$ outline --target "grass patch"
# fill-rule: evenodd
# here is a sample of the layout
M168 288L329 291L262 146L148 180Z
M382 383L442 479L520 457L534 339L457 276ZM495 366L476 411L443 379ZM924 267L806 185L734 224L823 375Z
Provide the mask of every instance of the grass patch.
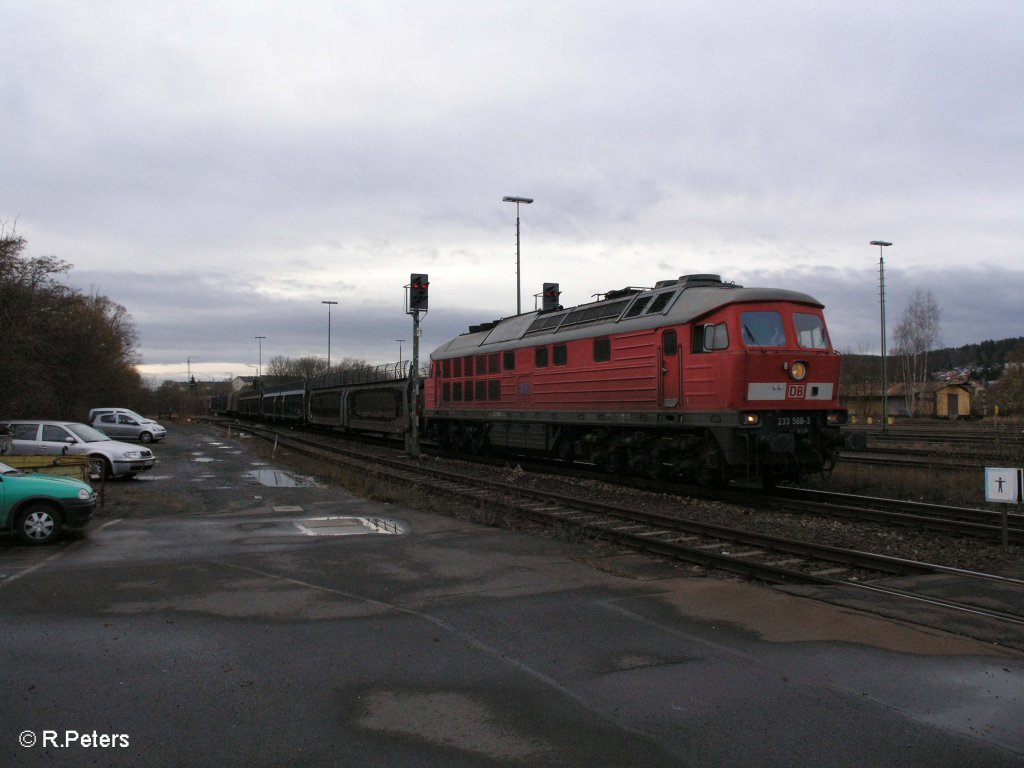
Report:
M840 463L827 480L816 478L807 483L809 487L846 493L902 499L958 506L982 507L985 503L984 473L973 470L959 470L946 467L917 468L873 466Z

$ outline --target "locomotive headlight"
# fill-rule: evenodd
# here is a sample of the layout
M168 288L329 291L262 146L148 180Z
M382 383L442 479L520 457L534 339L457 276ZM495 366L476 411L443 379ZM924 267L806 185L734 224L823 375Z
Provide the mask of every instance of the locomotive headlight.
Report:
M745 413L741 415L741 424L744 426L757 426L760 422L760 414L756 413Z
M830 411L827 415L827 423L834 426L846 424L848 421L848 412L844 410L842 411Z
M801 381L806 378L808 371L807 363L800 361L796 361L789 366L789 376L795 381Z

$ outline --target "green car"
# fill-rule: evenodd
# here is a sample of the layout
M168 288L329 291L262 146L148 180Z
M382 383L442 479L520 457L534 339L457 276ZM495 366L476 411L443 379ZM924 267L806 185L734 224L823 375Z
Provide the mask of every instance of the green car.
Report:
M95 512L97 504L97 495L89 484L72 478L26 472L0 462L0 530L16 532L24 542L32 544L43 544L51 542L59 536L63 527L80 528L88 524Z

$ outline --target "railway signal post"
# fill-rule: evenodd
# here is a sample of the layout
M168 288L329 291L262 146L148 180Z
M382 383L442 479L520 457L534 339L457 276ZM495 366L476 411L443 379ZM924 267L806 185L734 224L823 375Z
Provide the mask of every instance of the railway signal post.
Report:
M419 458L418 426L419 374L419 341L420 337L419 316L421 311L426 314L428 307L428 299L429 279L427 274L413 273L409 278L407 312L413 319L412 356L410 367L410 428L408 432L408 443L407 447L410 457Z

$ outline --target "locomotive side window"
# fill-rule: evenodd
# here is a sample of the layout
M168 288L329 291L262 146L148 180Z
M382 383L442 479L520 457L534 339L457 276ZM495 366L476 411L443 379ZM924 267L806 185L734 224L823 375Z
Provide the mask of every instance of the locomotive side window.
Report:
M828 344L827 334L822 320L819 316L805 313L795 313L794 318L797 334L797 340L800 347L811 349L828 349Z
M492 400L501 400L500 384L500 380L496 379L492 379L487 382L488 388L487 399Z
M462 398L462 382L454 382L452 386L452 400L457 402L461 402Z
M611 358L611 344L609 338L600 338L594 339L593 346L593 356L594 362L608 362Z
M539 347L535 349L535 367L539 368L548 367L548 347Z
M475 358L475 367L476 375L485 375L487 371L487 359L485 355L480 355Z
M742 313L741 324L744 344L749 347L779 347L786 345L786 338L781 314L776 311L748 311Z
M443 362L443 378L450 378L452 375L452 359L445 359Z
M674 330L664 332L663 339L663 353L665 357L675 356L677 353L678 342L677 337L677 332Z
M457 378L462 376L461 358L456 358L452 359L453 367L452 375Z
M515 351L507 351L503 353L503 365L505 371L511 371L515 370Z
M693 334L693 352L698 353L727 349L729 345L729 335L727 325L723 323L695 326Z
M495 374L500 372L500 358L498 353L493 353L488 356L488 374Z
M483 380L480 380L475 383L475 396L477 401L482 401L487 399L487 381Z
M558 344L553 347L553 364L557 366L562 366L566 365L568 360L567 353L567 344Z
M466 357L463 364L464 370L464 375L468 377L473 375L473 357Z

